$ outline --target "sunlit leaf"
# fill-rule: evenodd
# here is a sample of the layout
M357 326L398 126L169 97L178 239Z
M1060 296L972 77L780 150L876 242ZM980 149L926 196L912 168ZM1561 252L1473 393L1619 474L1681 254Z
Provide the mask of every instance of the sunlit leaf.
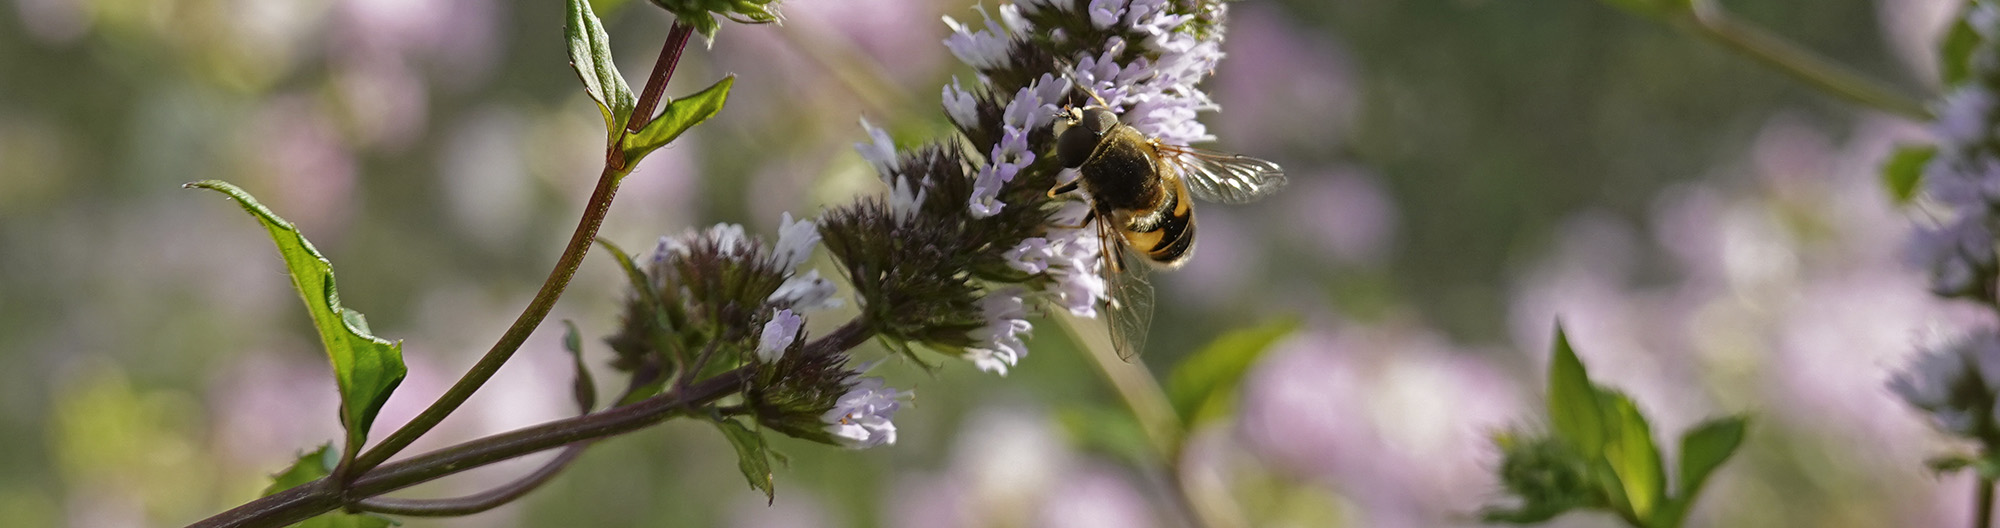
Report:
M608 141L617 141L628 117L636 103L636 98L618 70L611 53L608 36L588 0L567 0L567 15L565 29L569 57L573 68L583 83L589 96L598 104L607 128Z
M301 455L290 467L273 477L273 482L263 492L267 496L326 477L338 462L338 455L330 443L323 445L314 451ZM293 528L383 528L400 524L391 519L371 514L355 514L336 511L314 517L293 526Z
M1660 454L1652 438L1648 421L1627 396L1613 391L1601 391L1597 400L1605 414L1604 423L1610 426L1602 454L1604 460L1609 464L1617 479L1616 483L1627 503L1632 517L1640 519L1652 518L1654 511L1666 500L1666 478Z
M736 77L729 75L701 91L686 97L666 102L660 115L649 122L637 133L626 136L623 146L628 166L635 164L648 153L673 141L689 129L713 116L723 108Z
M1300 323L1295 319L1285 319L1250 328L1236 330L1224 334L1173 369L1165 388L1175 409L1185 423L1191 426L1226 414L1233 401L1239 381L1271 345L1295 331Z
M1606 441L1603 419L1606 415L1600 409L1597 390L1592 384L1583 365L1575 354L1562 328L1557 326L1548 376L1547 403L1551 423L1557 435L1571 444L1587 459L1594 458L1600 454Z
M1900 147L1883 165L1881 175L1884 183L1893 198L1899 203L1907 202L1915 196L1921 182L1924 168L1936 154L1937 150L1934 145Z
M1142 426L1131 414L1120 409L1081 405L1063 408L1056 414L1056 418L1070 438L1072 444L1081 450L1114 456L1140 467L1156 463L1157 456Z
M763 436L733 419L717 419L713 421L735 449L739 460L739 469L752 488L762 491L767 495L767 502L775 501L774 476L770 465L771 453Z
M347 431L344 455L352 456L366 440L368 431L379 410L406 375L399 342L391 342L371 334L362 313L341 306L330 264L294 226L267 209L246 192L227 182L210 180L191 183L186 186L215 190L228 196L259 220L270 234L285 262L293 284L304 300L333 368L342 401L341 420Z
M596 405L597 395L595 383L589 369L582 356L581 341L578 330L573 322L567 319L563 321L565 328L563 346L572 358L576 374L573 383L573 395L581 413L589 414Z
M1716 419L1702 423L1682 436L1680 449L1679 488L1678 493L1685 499L1690 500L1697 494L1711 474L1734 454L1744 438L1747 426L1747 418L1739 415Z

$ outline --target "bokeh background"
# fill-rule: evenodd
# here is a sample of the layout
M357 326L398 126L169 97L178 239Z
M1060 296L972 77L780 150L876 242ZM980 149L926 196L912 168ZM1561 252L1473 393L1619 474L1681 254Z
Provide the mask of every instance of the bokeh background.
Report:
M1747 445L1704 495L1694 522L1722 526L1931 526L1962 523L1970 508L1970 477L1932 478L1921 459L1949 447L1881 387L1924 330L1966 325L1965 315L1930 298L1900 255L1914 212L1894 208L1874 172L1893 144L1926 139L1922 125L1853 108L1706 42L1588 0L1249 0L1234 4L1225 61L1209 86L1225 111L1205 116L1225 149L1277 160L1293 175L1289 190L1251 206L1201 208L1201 252L1184 271L1154 276L1162 303L1145 363L1161 374L1222 332L1294 317L1303 322L1245 380L1236 417L1196 434L1195 458L1225 476L1258 526L1431 526L1469 524L1478 505L1497 498L1488 433L1535 420L1549 336L1559 316L1597 378L1633 393L1663 439L1710 415L1747 411L1756 417ZM404 341L411 374L383 412L377 435L410 418L491 343L539 285L587 196L601 159L600 120L565 63L560 0L9 0L0 3L0 525L104 527L182 525L251 498L296 451L337 437L336 394L315 337L263 232L233 204L179 184L214 177L239 183L296 223L337 266L344 303L367 313L377 333ZM1059 329L1042 323L1021 368L1002 379L954 362L935 375L892 363L881 372L918 395L894 446L855 453L786 439L775 505L741 483L727 444L701 424L674 423L600 444L554 483L517 504L463 520L409 520L408 526L1124 527L1181 525L1157 475L1078 439L1120 405ZM785 26L725 26L711 48L693 45L668 93L688 93L731 71L740 77L727 110L643 164L625 185L602 235L633 249L692 226L738 221L770 237L780 215L886 191L852 149L864 115L909 144L946 133L938 88L971 72L945 53L940 16L977 17L965 0L793 0ZM1932 42L1958 5L1953 0L1730 1L1740 15L1913 93L1935 93ZM570 370L553 323L420 450L567 415ZM612 331L623 278L601 254L592 256L551 320L572 319L592 337ZM598 0L628 78L644 74L670 20L645 2ZM538 457L420 487L411 497L463 493L526 470ZM1612 526L1612 519L1581 514L1563 526Z

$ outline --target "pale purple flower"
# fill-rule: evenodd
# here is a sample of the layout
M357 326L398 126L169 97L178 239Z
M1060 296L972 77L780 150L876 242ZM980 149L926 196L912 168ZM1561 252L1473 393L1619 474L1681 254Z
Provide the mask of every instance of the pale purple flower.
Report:
M1003 110L1001 139L988 156L989 161L975 176L974 191L968 205L975 218L989 217L1000 212L1007 205L997 200L997 196L1003 186L1012 181L1021 169L1033 163L1037 156L1028 147L1027 136L1031 130L1044 126L1053 120L1058 109L1052 104L1046 104L1042 101L1054 101L1058 96L1061 87L1052 75L1046 75L1020 90Z
M842 303L840 299L832 297L837 291L837 286L830 280L821 277L817 270L809 270L804 273L788 277L772 295L767 299L768 303L788 306L802 310L822 309L839 307Z
M897 179L890 196L889 207L891 215L899 225L909 222L919 212L927 194L929 179L927 178L921 182L913 189L907 178Z
M889 178L897 157L895 145L891 137L884 131L874 126L864 118L859 122L871 139L870 142L856 143L854 147L861 156L865 160L876 170L879 176L885 179Z
M1943 142L1964 144L1976 142L1990 135L1993 130L1992 118L1996 103L1994 94L1986 88L1975 84L1959 88L1946 95L1937 111L1937 117L1932 127Z
M964 356L980 370L1005 375L1009 369L1029 353L1020 337L1032 329L1032 325L1025 319L1027 315L1024 298L1025 290L1018 287L1008 287L990 293L979 302L987 324L969 333L975 344L966 348Z
M789 274L798 266L808 260L821 239L816 223L811 219L793 220L789 212L782 214L779 230L779 237L774 250L773 263L784 273Z
M953 32L945 41L947 48L960 60L966 64L981 69L993 69L1007 64L1011 33L1003 28L985 12L982 6L980 12L985 21L985 29L981 30L964 25L949 16L942 17L944 21Z
M883 445L894 444L896 440L896 428L892 421L894 413L900 409L903 400L912 396L911 392L886 387L882 379L875 377L861 377L856 380L847 393L839 398L832 409L822 416L822 421L828 424L826 430L846 447L853 449L862 449Z
M1005 184L1012 181L1024 165L1004 162L982 166L975 177L973 193L969 201L969 208L975 218L985 218L999 213L1007 205L997 199L1000 188Z
M1931 290L1945 296L1967 292L1979 284L1979 275L1995 267L1995 235L1981 216L1955 219L1941 226L1917 228L1910 238L1911 254L1930 272Z
M1888 388L1910 405L1927 412L1936 428L1952 434L1975 438L1981 436L1980 423L1985 420L1990 428L1993 420L2000 420L1999 414L1982 421L1982 413L2000 413L1994 404L1996 392L2000 392L2000 334L1992 330L1984 330L1930 348L1919 354L1906 370L1889 379Z
M952 83L944 86L942 99L947 114L954 123L962 127L970 127L977 126L978 120L976 104L977 100L973 95L962 88L958 79L954 77Z
M673 256L686 255L695 241L704 237L716 241L723 255L733 255L750 247L743 228L739 224L718 223L704 231L688 230L677 236L660 236L650 260L657 263Z
M787 349L796 341L804 320L790 308L774 312L771 318L763 327L755 354L756 358L762 363L773 363L779 360Z

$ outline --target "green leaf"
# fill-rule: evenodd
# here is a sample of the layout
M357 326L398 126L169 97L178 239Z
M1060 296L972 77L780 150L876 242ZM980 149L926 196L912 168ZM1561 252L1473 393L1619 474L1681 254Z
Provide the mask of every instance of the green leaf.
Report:
M597 393L594 380L582 356L581 341L578 330L572 321L565 319L563 323L565 327L565 333L563 339L563 346L572 358L576 374L573 384L573 393L575 400L579 406L579 412L583 414L589 414L596 405Z
M1081 450L1110 455L1130 463L1137 467L1149 467L1158 463L1158 457L1142 426L1129 412L1119 409L1090 405L1077 405L1060 409L1055 417L1075 447Z
M1575 354L1559 324L1556 330L1548 377L1548 410L1554 431L1558 436L1577 448L1586 459L1594 459L1600 454L1606 441L1603 413L1597 400L1598 391L1592 384L1583 365Z
M1299 320L1289 318L1270 322L1256 327L1235 330L1218 337L1204 348L1175 367L1165 387L1171 402L1182 420L1191 427L1205 421L1225 415L1233 402L1240 380L1271 345L1294 332L1299 326Z
M1937 147L1930 145L1902 146L1884 163L1881 170L1883 182L1897 203L1906 203L1915 196L1922 178L1924 168L1937 153Z
M567 0L567 18L565 33L571 65L583 83L589 96L597 103L604 118L609 142L615 142L620 136L627 119L636 104L636 99L614 62L606 33L600 20L594 13L588 0Z
M1598 400L1604 413L1604 423L1609 426L1602 456L1615 475L1617 485L1626 502L1631 519L1650 519L1666 500L1666 478L1660 454L1652 438L1648 422L1628 396L1612 391L1601 391Z
M315 451L303 454L287 469L273 477L273 483L265 489L263 495L270 495L326 477L338 462L338 455L329 442L321 446ZM400 524L391 519L371 514L353 514L335 511L309 519L293 526L295 528L384 528Z
M770 463L771 453L763 436L745 426L737 420L717 418L714 422L735 449L739 460L739 468L751 487L764 492L767 496L767 502L774 502L774 479Z
M686 97L667 102L660 115L649 122L637 133L626 136L622 148L627 159L626 167L632 166L649 153L673 141L687 130L717 114L723 107L733 86L734 76L729 75L701 91Z
M1679 480L1678 493L1682 500L1691 502L1713 472L1730 458L1742 443L1747 427L1747 418L1740 415L1706 421L1682 436L1680 449Z
M1940 71L1945 86L1953 86L1965 81L1971 77L1973 56L1981 42L1981 38L1967 18L1973 8L1973 2L1967 2L1949 29L1938 43L1939 49Z
M341 420L347 432L343 459L351 459L366 440L368 431L379 410L406 375L399 342L391 342L372 335L361 312L341 307L330 264L294 226L276 215L243 190L226 182L210 180L187 184L186 187L211 189L230 197L260 221L274 240L285 262L293 284L304 300L333 368L342 401Z

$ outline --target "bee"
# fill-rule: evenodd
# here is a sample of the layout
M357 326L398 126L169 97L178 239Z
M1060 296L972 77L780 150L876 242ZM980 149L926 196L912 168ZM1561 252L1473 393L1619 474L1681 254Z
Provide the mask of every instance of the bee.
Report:
M1075 169L1078 176L1047 191L1052 198L1083 190L1091 207L1083 225L1095 223L1103 254L1102 274L1110 288L1105 310L1115 351L1127 362L1143 350L1154 306L1152 288L1145 277L1146 267L1173 269L1185 264L1194 252L1196 227L1191 198L1223 203L1246 203L1273 193L1287 182L1281 166L1267 160L1160 142L1123 123L1100 99L1098 106L1065 108L1061 117L1068 127L1057 138L1057 154L1065 169Z

